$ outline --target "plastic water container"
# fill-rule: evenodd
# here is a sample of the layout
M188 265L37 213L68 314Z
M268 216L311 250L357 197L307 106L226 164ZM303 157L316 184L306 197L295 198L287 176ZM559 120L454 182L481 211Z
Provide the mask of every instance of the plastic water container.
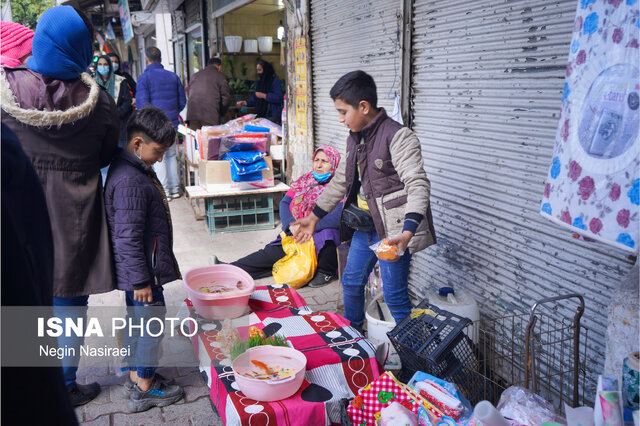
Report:
M473 325L465 332L473 341L476 345L478 342L478 329L477 325L480 318L478 305L470 292L460 289L455 290L451 287L442 287L437 294L432 292L428 293L429 303L443 310L468 318L473 321Z
M394 370L402 368L400 358L397 352L387 336L387 332L391 331L396 325L396 323L389 309L384 301L375 298L368 306L365 312L365 316L367 321L367 338L377 347L385 343L389 348L389 353L384 368L387 370ZM375 302L377 301L384 317L384 321L380 317L380 312Z

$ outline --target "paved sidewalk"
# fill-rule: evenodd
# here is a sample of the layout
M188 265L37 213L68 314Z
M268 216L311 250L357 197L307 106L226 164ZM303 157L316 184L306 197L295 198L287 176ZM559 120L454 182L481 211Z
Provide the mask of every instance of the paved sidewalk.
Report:
M98 381L102 388L102 392L96 399L85 405L76 409L78 420L84 425L145 425L154 424L187 425L219 425L223 424L211 404L208 388L197 368L159 368L158 371L166 377L174 377L177 383L185 388L185 398L176 404L161 408L153 408L145 412L132 414L127 411L126 406L127 401L122 394L124 377L114 374L114 367L94 366L83 367L82 363L78 373L78 382L82 384ZM170 203L174 233L174 251L183 274L191 268L208 264L210 255L216 254L222 261L232 261L264 246L277 237L278 229L236 233L221 234L214 236L209 235L204 221L197 221L186 199L183 197ZM305 287L298 291L314 311L336 311L340 288L337 280L322 288L316 289ZM167 306L176 308L181 305L186 296L180 280L164 286ZM99 305L121 305L121 292L115 291L90 297L90 306ZM189 340L184 338L184 347L177 348L191 354L192 349ZM257 284L265 284L273 281L272 278L257 280Z

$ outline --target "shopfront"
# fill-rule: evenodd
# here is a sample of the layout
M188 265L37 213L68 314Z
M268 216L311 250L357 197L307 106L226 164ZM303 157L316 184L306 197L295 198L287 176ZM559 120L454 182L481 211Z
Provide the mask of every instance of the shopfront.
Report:
M316 146L331 145L338 147L343 151L348 133L346 128L339 122L329 91L338 78L347 72L362 69L372 75L377 84L379 105L385 108L390 115L394 109L395 97L400 94L400 81L402 61L402 53L400 47L400 39L402 24L402 0L378 0L354 3L334 0L318 0L310 2L311 23L310 34L312 69L314 136Z
M634 259L608 246L584 242L540 217L539 208L553 151L576 10L576 0L530 1L499 3L488 1L461 2L441 1L372 1L355 5L331 0L310 0L310 29L313 82L313 115L315 146L330 144L344 150L348 130L340 123L328 93L334 82L346 72L361 69L372 75L377 83L379 104L391 113L394 93L407 93L405 116L420 138L425 167L431 183L431 201L438 244L414 256L409 280L410 292L415 301L423 299L427 292L444 286L470 290L485 315L500 316L507 312L524 312L539 298L577 292L583 295L591 315L583 319L591 334L587 352L589 375L602 370L607 321L605 313L610 293L630 268ZM401 78L403 46L408 55L410 73ZM411 26L401 27L403 15ZM409 90L403 91L401 81L405 81ZM401 29L411 28L403 38Z
M197 24L192 27L186 29L186 44L187 64L189 76L191 76L195 73L203 69L205 65L204 62L204 50L201 24Z

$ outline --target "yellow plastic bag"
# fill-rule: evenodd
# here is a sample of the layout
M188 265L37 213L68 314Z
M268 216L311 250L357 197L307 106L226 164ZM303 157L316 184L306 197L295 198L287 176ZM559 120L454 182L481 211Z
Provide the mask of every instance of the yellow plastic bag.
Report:
M313 239L301 244L298 243L291 237L282 232L281 235L283 251L287 254L274 264L272 272L276 284L286 284L295 289L301 288L312 279L315 274L317 264L317 260L315 246Z

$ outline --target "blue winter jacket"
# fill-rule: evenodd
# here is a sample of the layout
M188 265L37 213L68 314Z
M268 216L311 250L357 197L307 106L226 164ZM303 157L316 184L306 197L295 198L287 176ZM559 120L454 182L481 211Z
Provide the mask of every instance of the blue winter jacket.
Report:
M170 217L164 195L160 191L161 186L152 168L147 167L137 158L119 147L110 166L104 190L105 206L114 258L118 289L128 291L144 288L148 285L157 287L180 278L180 273L172 248L173 241Z
M154 106L162 110L172 122L176 130L178 125L178 115L184 108L186 104L186 98L184 89L179 77L173 72L164 69L162 63L152 63L146 67L145 71L139 77L136 90L136 108L141 109L148 105Z

